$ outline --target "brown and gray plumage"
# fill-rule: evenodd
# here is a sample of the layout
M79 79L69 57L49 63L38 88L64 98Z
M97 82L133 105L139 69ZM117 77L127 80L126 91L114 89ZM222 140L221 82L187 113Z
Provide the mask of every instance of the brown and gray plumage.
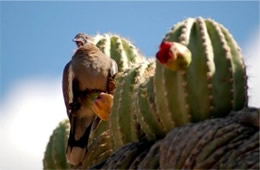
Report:
M98 122L99 119L96 115L91 106L95 99L92 99L95 94L99 94L100 92L109 93L113 93L113 88L110 88L113 83L113 77L117 72L117 65L115 61L104 54L92 43L90 39L85 33L80 33L72 40L75 41L78 47L70 62L65 66L63 74L63 94L66 108L68 115L70 121L71 127L66 154L68 162L73 165L77 165L81 164L83 160L86 155L87 151L88 140L91 128L95 122L93 123L94 120Z

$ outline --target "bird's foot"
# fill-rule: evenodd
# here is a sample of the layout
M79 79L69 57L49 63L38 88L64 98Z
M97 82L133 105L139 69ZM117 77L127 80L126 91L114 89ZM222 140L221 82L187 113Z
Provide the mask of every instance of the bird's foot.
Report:
M71 112L72 113L80 109L80 104L77 102L73 102L69 104L69 108Z
M99 118L100 116L100 119L104 120L108 120L109 118L110 113L112 109L113 103L113 95L106 93L100 93L100 94L94 101L93 106L92 104L92 109Z

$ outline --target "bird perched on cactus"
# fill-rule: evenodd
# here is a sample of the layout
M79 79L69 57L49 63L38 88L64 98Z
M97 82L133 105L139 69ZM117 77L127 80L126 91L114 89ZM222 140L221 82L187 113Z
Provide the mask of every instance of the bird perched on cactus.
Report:
M83 160L87 153L88 140L91 129L95 127L101 119L106 120L108 119L108 115L112 107L112 102L114 86L114 77L117 72L117 65L115 61L108 57L93 44L91 38L87 35L83 33L78 33L73 40L76 44L78 48L72 58L67 64L64 69L62 82L63 84L63 94L67 112L71 126L66 153L67 161L71 164L76 166L82 163Z

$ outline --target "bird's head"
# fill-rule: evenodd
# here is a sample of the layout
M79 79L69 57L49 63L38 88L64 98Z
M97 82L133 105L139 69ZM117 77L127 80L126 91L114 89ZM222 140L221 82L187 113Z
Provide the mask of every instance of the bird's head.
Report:
M78 33L74 38L73 40L76 44L78 48L82 46L91 41L91 39L87 34L83 33Z

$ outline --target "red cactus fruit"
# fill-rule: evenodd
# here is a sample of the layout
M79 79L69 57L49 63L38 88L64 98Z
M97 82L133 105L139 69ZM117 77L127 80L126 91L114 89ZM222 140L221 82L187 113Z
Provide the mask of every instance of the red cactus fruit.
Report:
M156 57L160 63L164 65L167 68L173 71L182 70L187 68L191 62L191 53L188 48L184 45L176 42L173 42L163 41L160 46L160 48L156 55Z

